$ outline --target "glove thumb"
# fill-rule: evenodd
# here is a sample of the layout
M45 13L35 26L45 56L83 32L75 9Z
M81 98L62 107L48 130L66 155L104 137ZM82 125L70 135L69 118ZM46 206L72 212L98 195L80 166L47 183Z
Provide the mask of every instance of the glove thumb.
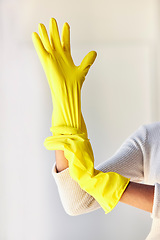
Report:
M83 74L83 76L86 76L91 66L94 62L97 55L98 54L94 51L89 52L86 56L85 56L80 65L79 68Z

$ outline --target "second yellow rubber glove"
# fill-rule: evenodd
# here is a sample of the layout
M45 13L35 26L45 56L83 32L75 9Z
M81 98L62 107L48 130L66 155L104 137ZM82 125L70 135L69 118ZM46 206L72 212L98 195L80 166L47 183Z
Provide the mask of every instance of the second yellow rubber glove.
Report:
M81 88L88 70L93 63L96 57L96 52L93 51L87 54L80 65L76 67L71 56L70 45L70 30L69 26L66 22L63 27L61 39L60 38L56 20L52 18L50 21L50 40L45 27L43 24L39 24L39 36L37 33L33 33L32 38L37 52L47 77L51 91L53 104L52 125L51 129L53 136L46 139L44 144L48 150L63 150L66 158L69 162L69 169L71 177L78 182L81 187L96 199L105 211L107 213L111 211L115 206L117 204L130 180L116 173L104 173L94 169L94 158L92 148L87 135L87 131L81 111Z

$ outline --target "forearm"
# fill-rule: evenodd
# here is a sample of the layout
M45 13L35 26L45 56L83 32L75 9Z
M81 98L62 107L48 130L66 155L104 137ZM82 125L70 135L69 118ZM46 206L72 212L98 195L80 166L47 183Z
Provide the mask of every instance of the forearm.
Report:
M138 183L130 182L128 186L122 196L120 200L120 202L127 204L140 209L151 213L152 212L154 196L154 186L147 185ZM66 196L65 198L75 199L75 195L77 195L79 201L83 202L84 207L85 205L83 201L83 191L73 180L71 181L68 172L68 177L67 181L70 180L73 186L72 187L72 192L66 192ZM57 172L59 172L67 168L68 166L68 162L64 157L63 151L56 151L56 164L58 165L57 169L58 168ZM72 210L73 212L75 215L84 213L85 211L86 210L82 206L78 213L76 212L74 213L74 206L76 210L76 208L73 203L72 201L68 201L73 205ZM89 200L90 198L89 194L88 194L84 192L86 194L84 199L85 199L85 201ZM62 191L62 188L63 188L65 192L66 188L65 186L64 188L65 183L65 181L60 188ZM96 201L93 198L93 201L92 205L94 205ZM96 206L95 210L98 207Z
M68 165L68 161L64 156L64 151L58 150L56 150L55 153L56 162L56 166L57 172L60 172L67 168L68 168L69 164Z
M120 200L120 201L124 203L132 206L146 211L151 213L152 212L154 196L154 186L142 184L138 183L130 182L128 186L122 196Z
M127 204L140 209L151 213L152 212L154 196L154 186L142 184L138 183L130 182L128 186L122 196L120 200L120 202ZM63 151L56 151L56 164L57 172L61 172L62 171L68 167L68 161L65 159Z
M128 186L122 196L120 200L120 202L122 202L124 203L143 210L151 213L152 211L154 195L154 186L142 184L138 183L130 182ZM68 161L64 156L64 151L58 150L55 151L56 160L56 164L57 172L60 172L67 168L68 168Z

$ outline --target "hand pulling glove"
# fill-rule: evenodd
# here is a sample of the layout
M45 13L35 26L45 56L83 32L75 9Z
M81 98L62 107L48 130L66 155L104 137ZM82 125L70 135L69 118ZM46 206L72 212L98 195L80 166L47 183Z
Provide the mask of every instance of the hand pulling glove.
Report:
M61 40L60 38L57 23L55 19L51 17L50 24L50 38L49 38L45 27L43 24L39 24L39 36L35 31L32 35L33 42L45 72L51 91L53 105L52 122L51 133L52 131L53 136L47 138L44 143L45 147L49 150L63 150L66 158L69 162L69 171L72 178L77 181L81 188L94 197L99 203L106 213L110 212L116 205L120 199L130 180L118 174L110 172L106 173L94 169L94 157L91 145L87 135L87 130L81 111L81 88L90 67L93 63L97 55L95 51L89 52L84 58L80 65L76 66L73 61L71 54L70 43L70 27L66 22L63 26Z

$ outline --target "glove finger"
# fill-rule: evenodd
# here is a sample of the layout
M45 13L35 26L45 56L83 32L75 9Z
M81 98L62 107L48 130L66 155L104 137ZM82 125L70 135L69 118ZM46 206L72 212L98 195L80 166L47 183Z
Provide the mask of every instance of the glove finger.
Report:
M41 61L46 58L48 54L45 48L44 47L44 46L39 36L36 32L33 32L32 35L32 40L37 53Z
M57 23L55 19L53 18L51 18L50 21L50 26L49 24L50 32L50 40L52 48L56 50L62 50L62 48L60 40L59 32Z
M50 43L48 36L47 31L44 25L43 24L39 24L38 29L39 27L39 32L41 40L45 48L48 52L52 52L51 46Z
M86 76L89 70L89 69L95 60L95 59L97 55L98 54L94 51L89 52L86 56L85 56L80 65L80 69L84 74Z
M62 47L63 49L70 52L70 27L68 23L64 23L62 31L61 39Z

